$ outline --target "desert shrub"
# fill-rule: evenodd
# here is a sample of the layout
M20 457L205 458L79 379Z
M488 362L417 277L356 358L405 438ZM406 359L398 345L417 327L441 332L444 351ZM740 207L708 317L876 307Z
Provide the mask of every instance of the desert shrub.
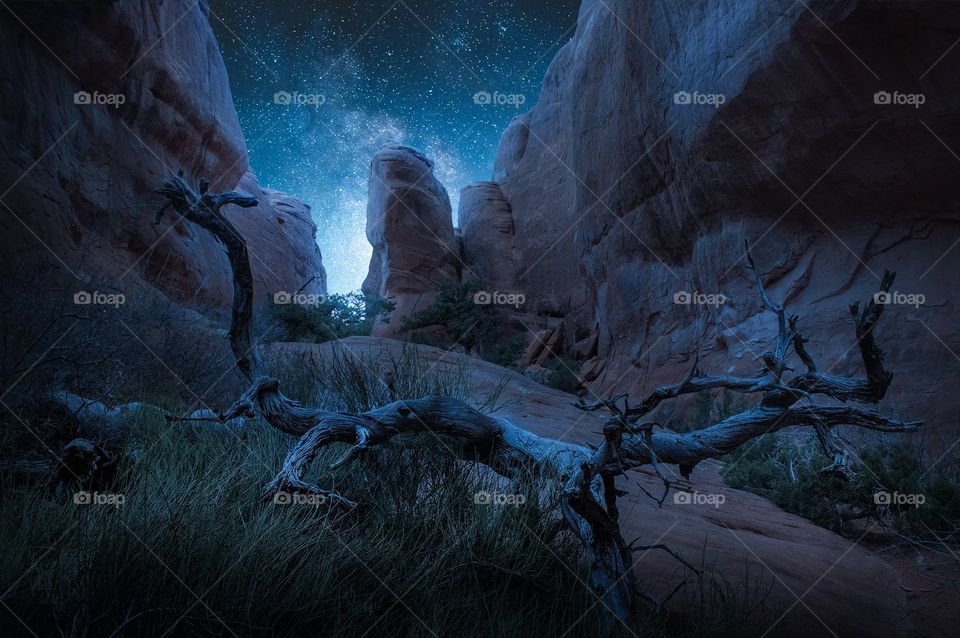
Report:
M702 390L695 395L691 406L692 415L676 419L676 423L671 423L671 428L679 432L687 432L697 429L701 429L717 423L734 414L741 412L747 408L748 404L746 397L728 389L718 390L719 391Z
M505 325L491 304L475 303L475 295L481 291L480 284L474 281L456 284L446 284L440 287L433 302L425 308L401 319L401 329L406 332L411 342L447 349L456 347L479 356L485 360L508 368L519 369L523 367L521 360L531 337L525 329L516 333L517 328ZM558 382L569 382L566 378L560 379L558 371Z
M709 426L711 423L712 410L714 402L713 394L708 390L703 390L697 393L695 401L695 421L693 430Z
M433 302L425 308L414 312L409 316L401 318L401 330L410 334L411 341L447 348L457 345L468 351L476 349L483 350L492 336L496 324L491 306L474 302L474 295L482 290L478 282L464 282L466 283L445 284L440 287Z
M333 294L314 305L290 303L285 304L271 303L269 307L269 314L276 325L267 338L272 341L285 341L319 343L348 337L369 335L375 322L386 316L393 308L393 302L375 297L368 297L358 292L344 294Z
M729 485L764 496L785 510L802 516L826 528L840 532L852 521L870 517L907 534L925 536L933 532L953 532L960 528L960 472L949 465L929 465L919 445L885 441L867 445L857 453L853 466L857 477L850 481L820 472L833 461L824 455L814 437L787 432L765 435L727 455L723 476ZM877 503L875 496L879 493L910 495L922 494L925 500L922 505Z

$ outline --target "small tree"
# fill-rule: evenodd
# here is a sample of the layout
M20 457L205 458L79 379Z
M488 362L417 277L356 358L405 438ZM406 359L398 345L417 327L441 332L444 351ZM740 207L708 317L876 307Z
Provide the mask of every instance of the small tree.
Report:
M465 283L445 284L440 287L433 302L427 307L401 319L401 329L412 334L414 339L442 347L458 345L469 351L476 349L484 350L495 329L495 320L490 305L479 304L474 301L475 295L481 291L480 285L474 281ZM439 335L431 340L429 336L431 330L439 331Z
M269 312L278 325L274 340L319 343L354 336L367 336L371 334L374 323L390 313L395 305L391 302L380 298L367 297L357 291L345 294L333 294L314 305L288 304L270 303Z

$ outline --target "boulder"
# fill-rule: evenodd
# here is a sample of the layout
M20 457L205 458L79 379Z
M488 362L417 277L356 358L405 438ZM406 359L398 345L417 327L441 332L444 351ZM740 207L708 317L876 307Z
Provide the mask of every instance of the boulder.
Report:
M561 324L556 327L544 329L532 334L524 359L529 365L543 367L552 358L559 356L563 353L563 338L564 332L563 325Z
M365 293L389 299L396 305L387 322L378 323L373 332L380 336L398 336L401 318L426 307L433 301L437 289L444 284L457 283L460 277L459 245L454 233L449 197L446 190L434 174L432 162L416 149L399 145L382 147L374 156L370 164L366 234L373 248L368 274L362 288Z
M599 332L591 332L576 342L573 351L573 355L576 359L581 360L588 359L596 355L599 335Z
M578 378L583 385L593 381L602 373L605 363L604 361L596 357L592 357L583 363L578 374Z

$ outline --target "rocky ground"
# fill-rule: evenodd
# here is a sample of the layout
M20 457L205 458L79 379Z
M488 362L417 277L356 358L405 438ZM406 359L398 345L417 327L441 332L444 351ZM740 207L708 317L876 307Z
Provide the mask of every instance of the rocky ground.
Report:
M761 497L725 486L719 474L720 462L710 461L699 465L691 476L691 489L704 495L723 495L722 505L677 503L669 497L660 508L634 486L637 480L654 495L662 492L662 485L651 471L636 473L620 485L630 493L621 500L622 525L626 539L640 538L642 543L668 545L688 560L714 571L762 606L755 616L761 632L773 624L772 635L809 636L949 636L955 610L960 602L958 589L929 593L930 581L917 574L915 562L876 551L878 541L866 535L857 543L819 527L800 517L786 513ZM486 395L499 381L507 382L501 400L505 405L495 413L542 436L586 444L597 442L604 417L580 411L573 406L577 398L538 384L523 375L477 359L426 346L410 346L394 340L369 337L358 337L317 345L283 343L271 347L270 356L295 361L304 356L321 360L339 348L363 356L398 356L403 347L416 347L423 359L442 371L466 364L472 372L467 383L476 396ZM683 568L665 552L655 550L637 553L635 568L644 587L662 598L683 579ZM947 570L932 568L925 574L942 580L956 577ZM676 599L672 608L679 610L683 603Z

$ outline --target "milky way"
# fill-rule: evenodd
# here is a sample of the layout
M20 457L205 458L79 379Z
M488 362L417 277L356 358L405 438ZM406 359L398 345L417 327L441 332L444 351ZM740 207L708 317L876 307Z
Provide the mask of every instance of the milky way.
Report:
M364 233L368 163L373 153L384 143L397 142L421 148L435 163L436 174L450 193L455 215L461 187L471 182L490 178L497 141L511 118L535 104L544 72L558 48L573 35L579 0L531 1L481 0L393 0L356 2L211 0L210 20L223 52L238 113L248 144L251 164L263 185L290 193L311 204L332 293L358 289L365 275L371 250Z

